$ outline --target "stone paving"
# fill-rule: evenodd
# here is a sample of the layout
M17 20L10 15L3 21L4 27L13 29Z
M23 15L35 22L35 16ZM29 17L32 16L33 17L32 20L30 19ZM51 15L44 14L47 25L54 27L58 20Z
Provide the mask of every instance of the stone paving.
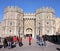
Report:
M18 46L18 43L16 47L11 49L5 48L1 48L0 51L60 51L58 50L56 49L59 48L60 48L60 45L57 45L47 41L46 43L48 44L45 46L40 46L37 44L35 39L32 39L32 45L30 47L28 44L28 37L27 39L23 39L23 44L25 44L21 47Z

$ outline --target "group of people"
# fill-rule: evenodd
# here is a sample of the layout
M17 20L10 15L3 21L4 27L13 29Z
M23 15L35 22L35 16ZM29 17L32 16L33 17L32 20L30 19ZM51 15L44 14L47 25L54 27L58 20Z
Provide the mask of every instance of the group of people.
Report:
M16 45L18 43L18 45L21 47L21 46L23 46L22 37L16 37L15 35L14 37L11 36L4 38L4 40L2 41L0 40L0 49L2 47L6 48L7 46L8 48L13 48L13 47L16 47ZM40 37L39 35L37 35L37 44L41 46L46 46L46 40L44 36ZM29 40L29 45L31 45L32 37L30 36L28 37L28 40ZM0 39L2 39L0 38ZM1 43L2 42L2 43Z
M46 46L46 37L44 35L40 37L41 36L37 35L37 44L41 46Z
M12 36L14 37L11 36L3 38L3 41L0 37L0 48L3 46L5 49L6 47L11 48L16 47L17 42L18 43L23 45L20 46L24 45L22 43L22 38L20 37ZM2 41L1 42L1 40L2 40Z
M17 43L20 47L23 46L22 37L18 37L14 36L15 37L10 36L5 38L4 39L2 43L0 40L0 49L2 47L7 48L5 47L11 48L16 47L16 45ZM30 35L28 39L29 41L29 45L31 45L31 43L32 37ZM1 41L1 37L0 39Z

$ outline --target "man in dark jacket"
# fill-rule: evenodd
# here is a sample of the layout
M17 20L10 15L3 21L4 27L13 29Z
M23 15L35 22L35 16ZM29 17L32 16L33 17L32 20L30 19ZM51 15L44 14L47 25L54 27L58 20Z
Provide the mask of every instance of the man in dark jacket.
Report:
M3 43L4 48L7 47L8 43L7 45L7 41L5 37Z
M11 48L12 47L12 43L13 39L10 35L9 37L8 46L8 48Z

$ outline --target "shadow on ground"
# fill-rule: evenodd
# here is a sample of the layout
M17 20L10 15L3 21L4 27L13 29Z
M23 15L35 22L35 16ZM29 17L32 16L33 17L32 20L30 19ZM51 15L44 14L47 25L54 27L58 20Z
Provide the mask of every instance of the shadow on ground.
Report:
M60 51L60 48L55 48L59 51Z

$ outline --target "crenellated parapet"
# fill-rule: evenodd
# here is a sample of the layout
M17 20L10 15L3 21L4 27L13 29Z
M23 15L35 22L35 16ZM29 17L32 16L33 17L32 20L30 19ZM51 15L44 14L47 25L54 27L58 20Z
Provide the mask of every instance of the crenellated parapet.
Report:
M44 12L49 13L54 13L55 15L55 13L54 9L50 7L51 8L47 7L43 7L41 8L40 8L36 10L36 14L42 13L46 13Z
M24 15L35 15L35 13L24 13Z
M5 9L4 13L9 12L16 12L23 13L23 9L22 9L17 6L9 6L6 8Z
M24 19L30 20L28 19L32 20L30 19L35 19L35 13L24 13Z

